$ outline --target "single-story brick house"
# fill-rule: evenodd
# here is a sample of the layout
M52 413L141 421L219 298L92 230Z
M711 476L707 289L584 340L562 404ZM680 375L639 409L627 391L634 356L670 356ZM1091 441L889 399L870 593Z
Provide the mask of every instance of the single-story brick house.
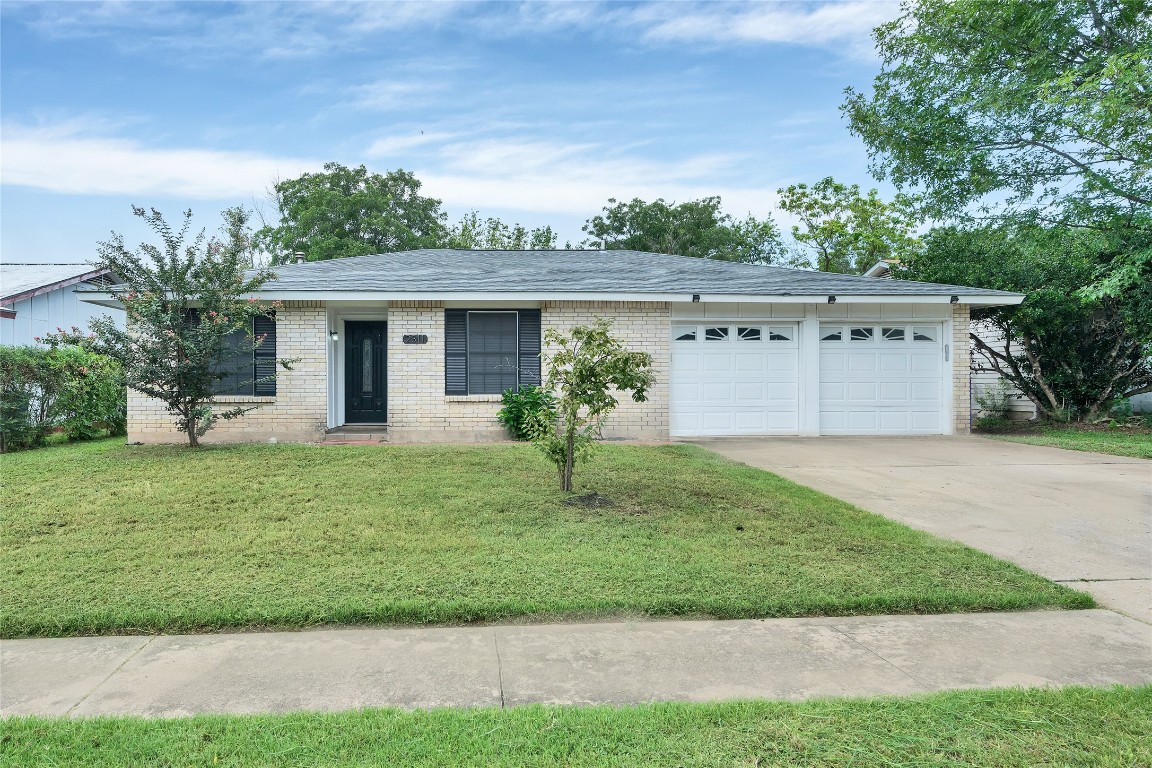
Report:
M291 371L281 371L273 385L248 384L219 398L221 402L251 404L257 409L208 433L207 441L314 441L356 427L386 433L392 441L453 441L497 439L505 434L496 419L503 390L541 381L541 331L611 319L615 334L631 348L652 354L657 382L644 404L625 397L604 426L607 437L661 440L678 437L737 435L953 434L970 430L969 306L1020 303L1022 295L982 289L796 270L624 250L478 251L427 249L281 266L256 297L283 302L270 341L276 348L258 350L253 369L268 365L268 356L297 359ZM162 406L136 393L129 394L129 441L162 442L180 440Z

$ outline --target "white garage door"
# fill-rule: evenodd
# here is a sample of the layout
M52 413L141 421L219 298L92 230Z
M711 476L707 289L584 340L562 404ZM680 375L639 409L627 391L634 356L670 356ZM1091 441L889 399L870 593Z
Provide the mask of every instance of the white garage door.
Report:
M944 387L945 366L942 343L942 326L893 323L855 323L851 324L821 324L819 422L821 434L942 434L945 428Z
M798 334L796 324L747 321L713 321L706 323L672 325L670 428L672 436L686 436L797 433L799 427L798 384Z

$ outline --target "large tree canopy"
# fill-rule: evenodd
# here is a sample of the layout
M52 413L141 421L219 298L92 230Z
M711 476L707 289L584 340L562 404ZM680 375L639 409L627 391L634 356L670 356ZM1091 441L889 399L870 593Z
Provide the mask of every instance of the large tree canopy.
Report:
M420 195L421 182L412 174L401 169L383 174L369 173L363 165L353 169L331 162L325 164L323 173L304 173L298 178L277 182L272 193L280 220L277 226L265 226L256 235L258 244L272 255L274 263L285 263L297 252L303 252L309 261L440 246L446 242L447 230L440 200Z
M1020 306L972 308L976 326L994 333L972 334L975 370L995 371L1030 398L1042 414L1050 418L1094 419L1105 414L1116 400L1152 389L1152 305L1147 291L1129 290L1117 296L1083 299L1079 290L1092 281L1100 265L1116 256L1108 234L1082 229L1023 227L970 229L949 227L932 230L925 238L923 251L894 267L893 277L961 285L973 285L1028 294Z
M874 35L882 65L870 95L848 89L844 109L853 132L866 141L877 177L923 193L927 215L938 217L991 211L1052 225L1105 228L1129 234L1152 227L1152 8L1144 0L906 0L900 18L877 28ZM1130 243L1109 266L1113 293L1148 277L1149 252Z
M844 108L853 130L865 140L880 176L924 188L937 210L950 214L996 193L1083 224L1103 213L1130 217L1152 206L1152 130L1152 6L1141 0L918 0L905 3L903 16L876 29L875 38L883 66L870 97L850 89Z
M638 199L624 203L611 198L601 214L595 215L585 223L582 230L590 236L583 244L588 247L616 250L637 250L749 263L771 264L783 257L779 229L771 218L759 220L750 215L740 221L721 211L721 197L707 197L699 200L677 204L658 199L651 203Z
M857 185L847 186L827 177L810 186L802 183L778 190L780 197L779 207L797 217L801 224L792 226L792 235L801 250L792 261L795 265L826 272L859 273L882 260L900 260L910 254L918 245L913 224L900 205L884 202L874 188L864 196Z

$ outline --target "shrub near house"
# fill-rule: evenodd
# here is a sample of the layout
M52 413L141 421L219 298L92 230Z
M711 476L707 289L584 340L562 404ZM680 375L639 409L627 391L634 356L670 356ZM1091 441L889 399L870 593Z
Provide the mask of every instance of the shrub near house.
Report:
M121 435L126 432L126 400L123 370L115 360L77 348L12 347L0 346L0 451L4 452L43 445L52 430L60 429L69 439L88 439L102 434Z

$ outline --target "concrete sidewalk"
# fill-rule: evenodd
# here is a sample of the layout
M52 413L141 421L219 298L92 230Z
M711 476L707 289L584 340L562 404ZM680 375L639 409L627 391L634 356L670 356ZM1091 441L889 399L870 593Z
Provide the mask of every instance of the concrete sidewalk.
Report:
M688 621L406 629L341 629L303 632L7 640L0 644L0 714L178 716L210 712L242 713L356 709L365 707L508 706L531 703L618 704L663 700L706 701L741 698L804 699L809 697L902 694L970 687L1137 684L1152 683L1152 627L1108 610L732 621Z

